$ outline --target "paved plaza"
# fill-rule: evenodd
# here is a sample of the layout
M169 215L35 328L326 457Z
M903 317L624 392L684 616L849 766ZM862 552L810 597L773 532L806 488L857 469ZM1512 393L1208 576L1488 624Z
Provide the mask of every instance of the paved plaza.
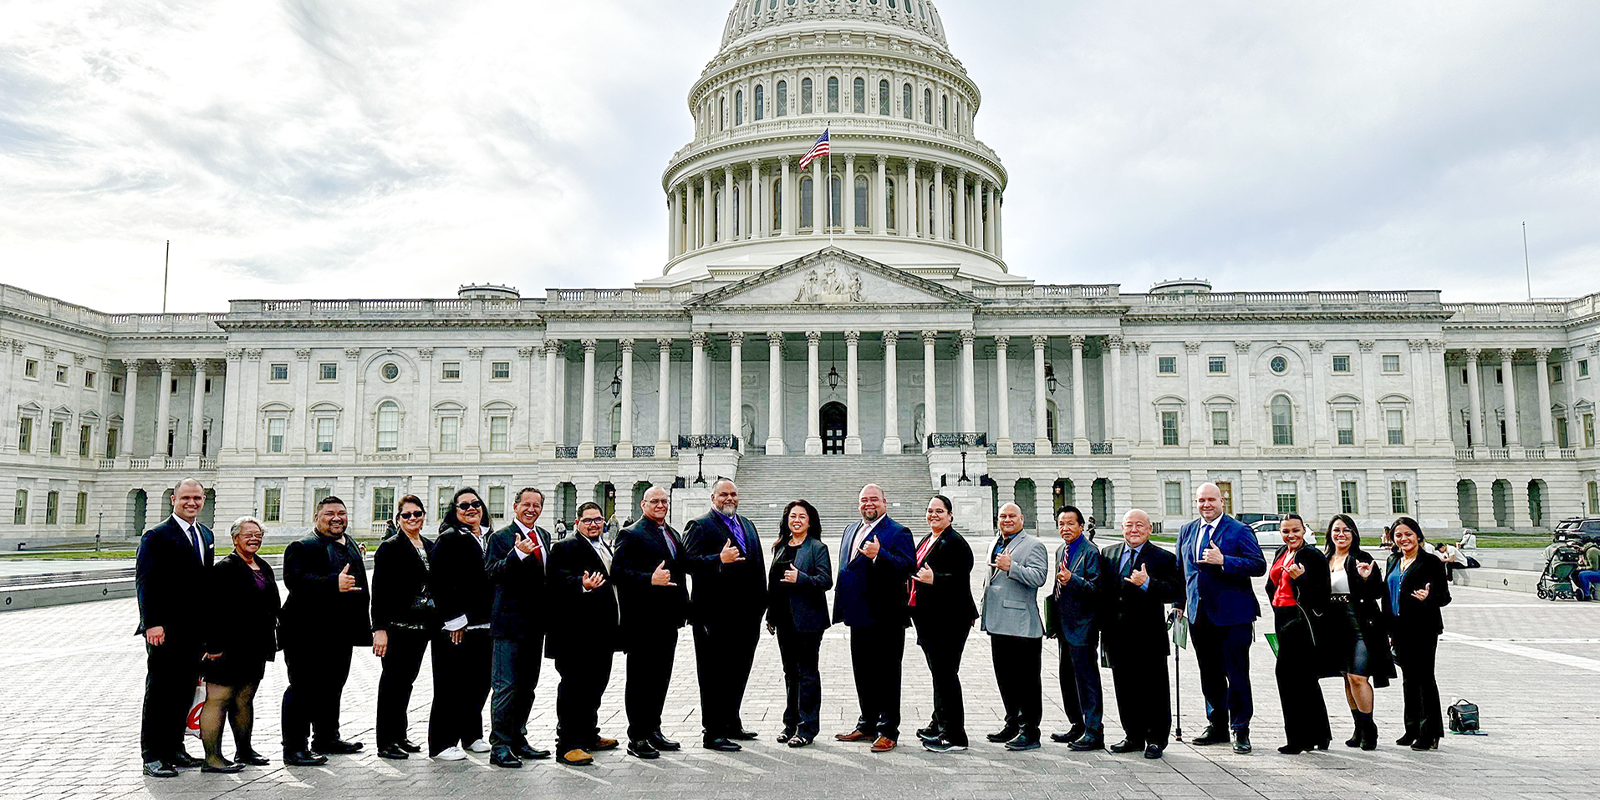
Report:
M1592 702L1600 685L1600 643L1594 619L1600 605L1542 602L1524 594L1461 587L1445 616L1450 630L1439 651L1441 691L1480 703L1487 737L1446 737L1439 752L1420 754L1391 744L1400 731L1401 692L1398 683L1378 693L1377 718L1385 744L1369 754L1342 747L1350 722L1335 680L1323 683L1337 740L1332 751L1289 757L1274 752L1283 739L1269 648L1262 641L1252 649L1256 707L1253 756L1175 743L1161 762L1104 753L1078 754L1051 743L1035 753L1012 754L981 739L1002 717L985 634L974 634L963 669L973 750L938 756L911 745L881 756L830 739L856 718L847 642L837 630L823 643L824 735L810 748L793 751L771 740L781 727L782 679L774 641L763 641L745 705L745 723L765 738L729 756L699 749L697 696L690 636L682 635L664 730L686 749L645 763L616 751L600 754L593 769L572 769L545 760L513 773L488 767L486 754L448 766L421 758L391 763L372 755L374 699L379 667L371 654L358 654L344 704L345 736L368 744L368 752L307 770L274 766L225 777L186 772L174 780L148 780L139 773L137 735L144 666L133 600L116 600L0 614L0 668L0 799L70 797L264 798L294 796L399 798L487 796L701 798L889 798L1263 797L1554 798L1589 792L1597 716ZM258 704L257 748L279 761L279 702L284 683L281 664L271 667ZM919 651L908 641L905 669L905 738L928 717L931 689ZM544 747L553 741L555 671L546 663L530 733ZM1182 654L1182 723L1189 737L1204 727L1193 655ZM624 733L620 658L602 709L602 727L609 736ZM1052 663L1047 657L1045 732L1065 730ZM423 741L431 691L425 676L414 699L411 738ZM1114 704L1107 714L1107 738L1120 738Z

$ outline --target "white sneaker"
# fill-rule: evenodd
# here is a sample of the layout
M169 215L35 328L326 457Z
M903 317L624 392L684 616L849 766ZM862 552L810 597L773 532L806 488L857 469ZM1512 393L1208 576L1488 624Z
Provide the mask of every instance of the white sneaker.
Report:
M452 746L433 756L434 760L447 761L461 761L466 759L466 754L459 746Z
M476 753L483 753L490 752L491 748L490 744L483 739L479 739L468 745L467 750Z

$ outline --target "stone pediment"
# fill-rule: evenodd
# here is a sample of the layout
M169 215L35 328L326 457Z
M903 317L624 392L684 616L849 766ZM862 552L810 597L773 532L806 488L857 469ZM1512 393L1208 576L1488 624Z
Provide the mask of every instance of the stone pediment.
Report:
M834 247L829 247L817 252L699 296L687 304L689 308L794 308L798 307L859 308L918 306L975 307L980 303L973 297L903 271Z

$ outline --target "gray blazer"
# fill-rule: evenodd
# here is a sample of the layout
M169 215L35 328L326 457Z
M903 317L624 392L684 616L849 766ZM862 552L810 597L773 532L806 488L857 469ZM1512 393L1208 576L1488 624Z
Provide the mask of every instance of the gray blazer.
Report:
M1045 545L1029 533L1020 532L1012 537L1005 550L1013 558L1009 572L990 567L984 586L981 614L982 629L990 633L1027 638L1043 638L1044 630L1037 602L1038 591L1050 577L1050 555ZM993 545L978 555L987 563L993 550Z

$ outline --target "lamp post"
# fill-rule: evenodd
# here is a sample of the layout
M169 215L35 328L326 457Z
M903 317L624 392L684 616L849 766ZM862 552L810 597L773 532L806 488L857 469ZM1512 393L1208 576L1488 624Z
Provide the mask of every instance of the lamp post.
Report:
M97 530L95 542L95 552L98 554L101 550L101 541L103 529L103 522L104 512L100 511L97 515Z

